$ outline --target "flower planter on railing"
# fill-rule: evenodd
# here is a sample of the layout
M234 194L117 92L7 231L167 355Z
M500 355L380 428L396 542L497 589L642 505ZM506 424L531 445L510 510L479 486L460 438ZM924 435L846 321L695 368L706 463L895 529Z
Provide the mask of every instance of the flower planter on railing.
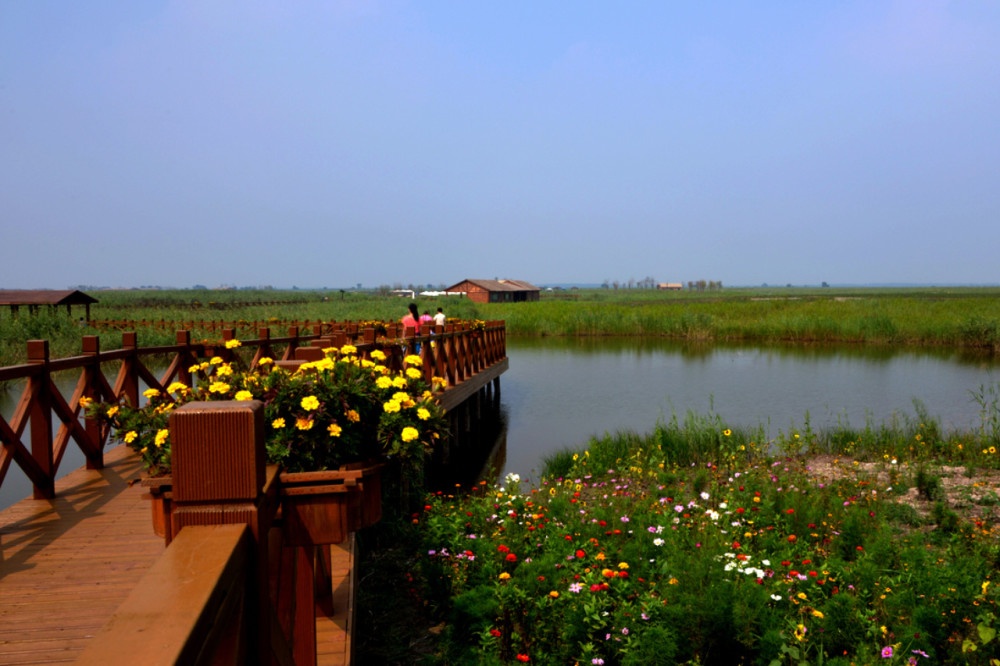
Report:
M305 546L342 543L348 534L372 525L381 520L381 474L384 463L359 463L344 466L339 470L312 472L282 473L279 477L281 485L283 527L286 545Z

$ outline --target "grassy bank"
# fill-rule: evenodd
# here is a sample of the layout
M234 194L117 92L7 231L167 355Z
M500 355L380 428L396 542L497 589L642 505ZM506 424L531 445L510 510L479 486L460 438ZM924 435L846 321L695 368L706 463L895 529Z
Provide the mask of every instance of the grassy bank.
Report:
M660 424L648 435L620 431L551 457L543 477L535 482L508 480L430 497L412 522L386 526L380 535L365 535L371 558L363 565L360 651L365 663L534 664L994 664L1000 655L997 570L1000 565L1000 463L996 386L980 391L984 418L977 432L947 433L922 414L907 422L825 432L793 431L764 442L759 431L732 429L718 418L694 415Z
M691 341L800 342L840 342L882 345L936 345L995 351L1000 349L1000 288L905 289L724 289L716 292L668 292L652 290L588 290L544 293L539 302L508 304L475 304L464 298L417 298L420 310L443 307L448 316L466 319L503 319L511 336L651 336ZM372 293L284 291L127 291L94 292L100 302L91 308L93 320L123 319L155 321L215 320L257 322L293 320L397 320L405 311L406 300ZM118 333L83 327L60 311L33 316L0 316L0 364L8 365L24 359L24 340L35 338L49 339L54 357L79 353L81 334L102 334L107 349L117 345ZM139 329L140 345L169 344L174 338L172 330Z

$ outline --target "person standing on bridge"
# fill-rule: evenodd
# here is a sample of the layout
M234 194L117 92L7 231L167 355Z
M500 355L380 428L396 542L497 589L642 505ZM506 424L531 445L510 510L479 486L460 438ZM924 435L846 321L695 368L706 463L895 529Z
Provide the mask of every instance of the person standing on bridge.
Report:
M444 326L446 321L446 316L445 316L441 307L438 307L436 313L433 318L434 322L436 326Z
M420 321L420 316L416 303L410 303L408 307L408 313L402 317L401 322L404 328L411 327L419 334Z

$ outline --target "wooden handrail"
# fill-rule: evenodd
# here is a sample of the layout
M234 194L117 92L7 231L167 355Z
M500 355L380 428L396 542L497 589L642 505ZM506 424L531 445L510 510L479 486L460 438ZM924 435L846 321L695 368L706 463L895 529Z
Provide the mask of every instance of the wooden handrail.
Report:
M360 329L356 323L310 323L311 332L301 334L298 326L290 326L286 336L272 338L266 325L256 329L257 339L240 340L240 351L201 342L193 342L190 330L177 331L175 344L139 347L135 331L124 332L120 349L101 351L99 336L83 336L81 355L58 359L50 358L46 340L28 340L28 363L0 368L0 382L24 381L25 387L9 421L0 414L0 486L12 464L16 464L31 481L35 499L52 499L60 464L71 443L83 451L88 469L103 468L103 453L110 431L85 415L79 401L84 398L108 403L123 399L138 406L141 384L163 391L174 380L191 385L189 369L198 359L218 355L228 359L237 354L252 355L250 362L252 368L266 355L277 360L293 360L296 349L327 336L355 344L365 358L375 349L392 349L415 354L419 346L425 380L431 383L433 376L445 378L450 391L475 375L506 359L505 326L503 321L491 321L481 330L474 330L465 324L449 324L443 327L425 327L418 333L411 330L408 338L395 322L386 323L388 337L379 339L372 328ZM79 377L71 395L63 395L52 378L55 373L79 372ZM166 358L167 368L158 378L149 368L150 360ZM222 341L236 339L234 329L221 329ZM24 432L30 426L30 442L23 441ZM402 359L393 354L393 362L400 363ZM60 426L53 436L52 425Z

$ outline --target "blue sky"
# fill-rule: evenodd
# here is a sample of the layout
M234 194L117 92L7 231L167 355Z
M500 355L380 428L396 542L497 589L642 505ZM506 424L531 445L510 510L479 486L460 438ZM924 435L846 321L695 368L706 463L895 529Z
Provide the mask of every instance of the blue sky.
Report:
M466 278L519 278L539 284L640 280L720 280L726 285L849 283L998 284L1000 276L1000 4L992 0L848 0L837 2L597 2L191 1L177 2L0 0L0 288L162 285L376 286L382 284L451 284Z

